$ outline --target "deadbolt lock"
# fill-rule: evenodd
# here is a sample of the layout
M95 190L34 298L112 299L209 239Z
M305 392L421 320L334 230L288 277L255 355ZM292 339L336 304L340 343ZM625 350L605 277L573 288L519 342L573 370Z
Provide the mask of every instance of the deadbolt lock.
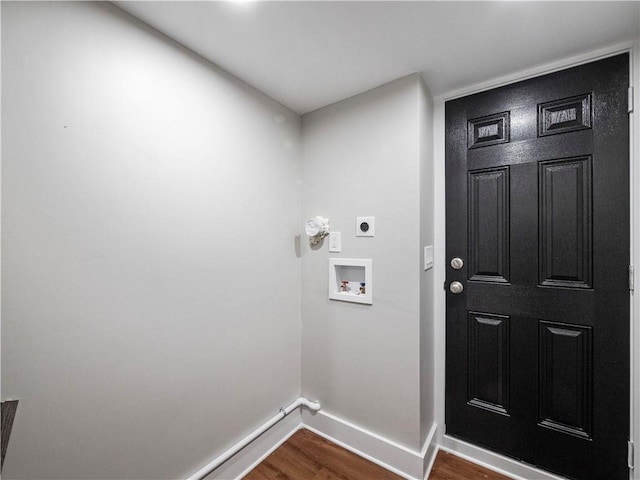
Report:
M460 258L456 257L451 260L450 264L453 269L458 270L462 269L464 265L464 261Z

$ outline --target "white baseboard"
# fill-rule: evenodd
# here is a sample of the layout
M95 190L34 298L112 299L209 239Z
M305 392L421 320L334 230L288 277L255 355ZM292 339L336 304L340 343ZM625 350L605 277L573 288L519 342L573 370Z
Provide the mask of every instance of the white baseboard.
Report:
M447 435L442 436L442 445L437 445L437 424L433 424L421 452L415 451L326 412L312 412L304 410L301 415L291 414L275 425L235 456L209 475L205 480L240 480L245 476L301 428L305 428L350 451L408 480L427 480L439 449L444 450L516 480L568 480L563 477L558 476Z
M512 478L514 480L567 480L567 479L536 468L532 466L518 461L483 448L446 435L444 435L442 441L441 449L447 451L470 461L474 463Z
M439 447L437 443L437 425L435 422L425 440L423 448L421 455L423 459L423 470L424 474L423 476L424 480L427 480L429 475L431 471L436 458Z
M516 480L568 480L563 477L558 476L447 435L442 436L442 444L438 445L437 424L433 424L420 453L324 411L314 412L303 410L301 415L297 412L290 414L245 448L240 454L233 457L209 475L205 480L240 480L245 476L301 428L305 428L350 451L408 480L427 480L439 449L444 450Z
M205 480L240 480L245 476L281 445L298 430L302 427L299 411L294 411L272 427L237 454L207 476Z
M422 452L417 452L324 411L312 412L302 411L302 418L303 426L311 431L396 474L409 480L423 480L428 474L425 470L425 465L431 465L437 451L436 438L436 425L434 424L426 441Z
M233 457L207 476L205 480L240 480L264 460L301 428L305 428L350 451L408 480L425 480L428 476L438 450L437 439L437 424L433 425L425 441L421 452L414 451L393 441L325 412L313 412L304 410L301 417L300 412L294 412L283 419Z

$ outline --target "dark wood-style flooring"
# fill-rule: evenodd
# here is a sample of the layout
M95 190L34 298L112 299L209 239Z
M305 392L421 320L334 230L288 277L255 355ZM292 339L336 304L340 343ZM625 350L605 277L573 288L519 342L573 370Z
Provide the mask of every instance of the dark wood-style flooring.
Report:
M438 453L428 480L512 480L511 478L472 463L453 454L441 450Z
M305 429L301 429L291 437L245 477L244 480L403 480L403 478ZM437 455L429 480L510 480L509 478L473 464L454 455L441 451Z

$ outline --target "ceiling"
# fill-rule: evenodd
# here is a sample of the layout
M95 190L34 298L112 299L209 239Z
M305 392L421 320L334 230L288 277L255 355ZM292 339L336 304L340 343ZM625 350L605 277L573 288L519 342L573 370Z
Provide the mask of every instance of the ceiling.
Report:
M528 2L520 1L263 1L245 2L207 1L114 1L116 5L297 112L303 114L415 72L420 72L434 97L516 72L636 39L640 36L640 1L617 2L611 1Z

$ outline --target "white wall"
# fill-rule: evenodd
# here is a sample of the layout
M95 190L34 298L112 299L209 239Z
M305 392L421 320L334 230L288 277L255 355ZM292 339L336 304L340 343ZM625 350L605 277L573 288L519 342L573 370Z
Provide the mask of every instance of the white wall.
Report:
M303 241L303 393L310 398L320 398L323 407L319 415L329 414L415 451L422 447L420 414L421 334L420 298L421 294L421 186L422 162L426 157L421 148L422 132L428 107L424 103L425 90L419 76L413 75L303 116L303 217L322 215L330 218L332 231L340 231L342 235L342 253L328 253L328 241L318 250L311 249L305 237ZM328 257L369 258L373 260L373 306L328 300ZM375 238L355 237L355 216L375 216Z
M297 115L106 3L2 3L2 204L3 210L2 397L21 399L2 478L92 478L96 479L177 478L193 472L297 397L300 391L300 264L294 239L300 230L300 121Z

